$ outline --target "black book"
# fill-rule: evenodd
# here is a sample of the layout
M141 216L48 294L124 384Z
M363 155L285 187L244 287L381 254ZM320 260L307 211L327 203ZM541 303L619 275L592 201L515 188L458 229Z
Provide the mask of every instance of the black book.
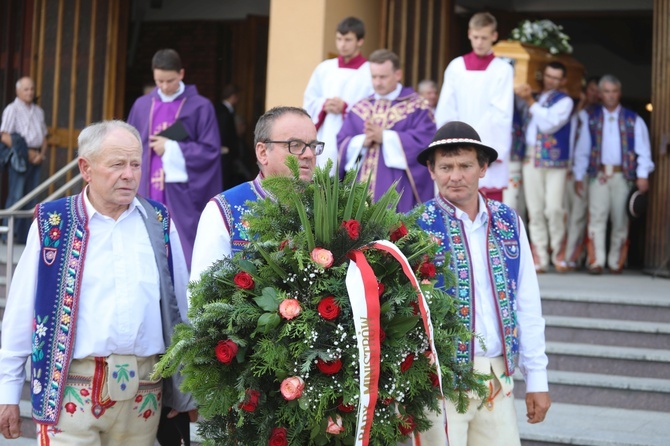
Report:
M189 138L189 134L183 124L180 120L176 120L173 124L157 134L157 136L161 136L171 140L178 141L182 141Z

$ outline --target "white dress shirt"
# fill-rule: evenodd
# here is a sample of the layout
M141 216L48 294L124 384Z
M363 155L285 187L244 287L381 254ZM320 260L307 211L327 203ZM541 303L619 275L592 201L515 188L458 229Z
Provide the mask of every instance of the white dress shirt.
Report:
M550 94L553 90L541 93L537 100L529 109L531 116L530 120L527 126L525 137L527 146L535 146L537 142L537 133L553 134L562 128L570 119L573 106L573 100L567 96L562 98L549 107L545 107L544 105Z
M602 143L600 164L618 166L622 165L621 152L621 137L618 120L621 109L620 105L611 112L602 106L603 116ZM648 129L644 121L637 115L634 128L634 135L635 145L634 150L637 155L637 165L636 174L637 178L647 178L654 169L654 164L651 158L651 149ZM589 166L590 154L592 147L588 113L584 110L579 113L581 129L575 148L574 173L575 181L583 181Z
M136 198L117 220L98 213L84 193L89 233L82 277L72 359L79 359L91 356L107 357L111 354L123 354L144 357L165 352L161 319L159 277L153 250L142 215L147 215L143 207ZM24 252L18 264L11 286L2 325L2 348L0 352L0 404L18 404L25 379L24 364L31 354L34 311L39 265L42 255L37 224L33 220ZM170 231L175 291L183 320L186 320L186 290L188 273L177 230L172 223Z
M544 334L545 322L542 316L540 292L531 251L523 222L518 218L520 250L519 272L516 296L519 348L519 367L525 379L527 392L548 392L547 371L548 358L545 353L545 339ZM456 208L456 216L463 224L472 266L472 271L475 290L474 316L475 332L483 338L484 348L480 345L479 340L475 340L475 356L494 357L503 356L503 344L496 300L496 294L492 288L489 272L487 241L487 227L489 217L484 200L480 194L479 199L479 210L473 222L464 211Z
M205 207L200 217L196 234L191 262L191 268L190 281L199 281L201 274L215 262L223 258L232 256L232 248L230 234L224 222L220 209L216 202L210 200Z

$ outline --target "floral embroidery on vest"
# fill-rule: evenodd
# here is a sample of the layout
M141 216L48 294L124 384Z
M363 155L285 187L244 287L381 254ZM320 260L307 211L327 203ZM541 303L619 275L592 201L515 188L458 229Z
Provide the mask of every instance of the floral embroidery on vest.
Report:
M486 200L489 213L489 222L487 230L487 249L489 260L489 276L495 296L501 328L501 334L508 373L512 374L517 363L518 349L516 306L516 292L517 288L520 252L517 217L513 210L495 200ZM471 314L474 310L474 288L472 268L467 239L462 221L457 217L454 206L443 198L439 197L426 203L424 211L417 222L434 240L442 242L439 250L449 254L451 268L456 277L456 286L446 291L455 299L458 308L457 313L462 323L472 331L477 331ZM460 362L470 362L474 352L474 339L468 342L459 341L456 358ZM438 286L444 286L444 278L438 277Z

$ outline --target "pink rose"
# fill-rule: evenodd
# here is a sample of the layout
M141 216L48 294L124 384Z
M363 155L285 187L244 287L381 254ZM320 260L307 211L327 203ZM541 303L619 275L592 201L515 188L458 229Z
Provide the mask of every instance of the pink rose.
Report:
M280 303L279 308L279 312L281 316L285 319L290 320L298 316L301 312L301 306L298 300L294 299L285 299Z
M321 248L314 248L311 253L312 260L320 266L324 268L328 268L333 265L334 259L332 253L328 250Z
M297 376L292 376L294 377L289 377L283 380L280 386L280 390L282 394L286 400L292 400L296 399L300 397L304 388L304 382L301 378Z
M335 419L335 421L333 421L332 417L328 417L328 424L326 430L326 432L330 434L337 435L341 433L345 430L343 426L342 425L342 420L341 418L338 414Z

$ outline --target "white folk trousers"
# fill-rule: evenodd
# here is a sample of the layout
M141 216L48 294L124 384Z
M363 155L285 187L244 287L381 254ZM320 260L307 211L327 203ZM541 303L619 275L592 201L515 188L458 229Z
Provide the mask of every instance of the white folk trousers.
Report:
M566 228L565 221L564 196L567 174L567 168L536 168L532 156L530 160L524 161L523 170L523 183L529 222L528 226L536 267L545 270L549 267L549 247L551 247L551 259L555 266L564 259L564 245ZM533 151L529 146L527 153Z
M604 267L607 260L607 265L611 270L620 271L623 267L626 260L628 247L628 233L629 221L626 209L626 201L632 184L625 179L622 172L615 172L609 177L603 172L599 172L596 178L589 180L589 221L588 226L589 242L588 263L590 268ZM608 218L611 222L609 253L606 257L606 235Z

